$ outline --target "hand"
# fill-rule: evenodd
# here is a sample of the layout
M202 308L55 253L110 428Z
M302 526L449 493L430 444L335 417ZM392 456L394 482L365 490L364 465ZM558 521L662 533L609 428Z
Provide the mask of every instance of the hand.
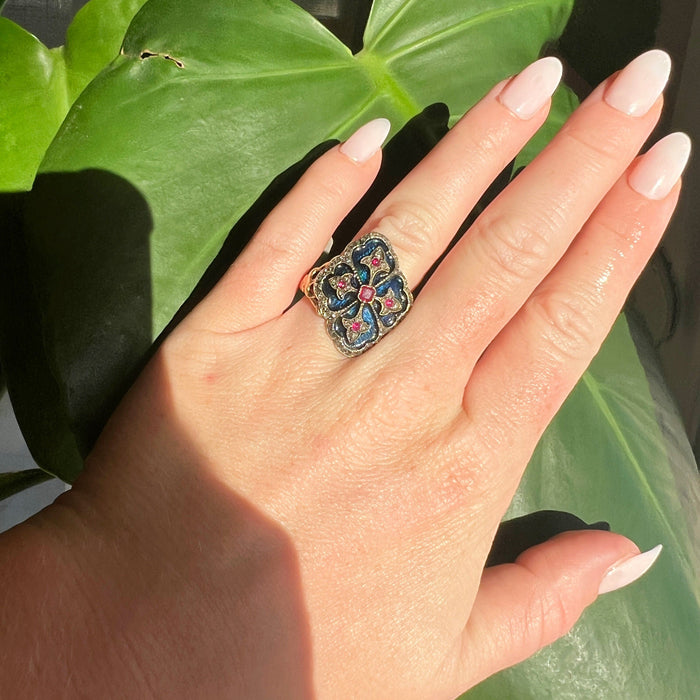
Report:
M566 533L525 552L517 562L482 570L491 542L539 437L598 349L673 212L688 151L687 137L675 134L633 162L659 117L668 64L666 55L653 51L595 90L543 153L492 203L433 273L406 319L367 353L349 360L338 353L308 300L289 306L299 283L343 218L368 188L379 169L382 122L374 122L317 160L267 220L215 289L168 337L110 421L73 490L43 516L41 530L62 533L56 541L87 611L65 632L91 672L63 679L89 695L188 697L451 698L564 634L593 601L611 564L640 554L635 544L620 535L603 532ZM561 68L547 58L495 87L388 196L358 235L377 230L391 241L412 289L421 281L490 183L543 123ZM615 586L632 578L627 566Z

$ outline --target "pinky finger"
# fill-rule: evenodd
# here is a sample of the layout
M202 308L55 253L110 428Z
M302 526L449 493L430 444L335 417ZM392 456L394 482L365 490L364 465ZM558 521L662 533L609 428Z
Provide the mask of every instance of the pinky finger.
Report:
M622 588L641 577L653 565L661 550L660 546L641 554L635 544L620 535L598 531L580 531L564 533L526 551L513 563L487 568L484 572L471 615L458 646L457 676L463 690L465 685L473 685L502 669L520 662L567 633L579 619L585 608L601 594Z
M302 276L318 258L337 227L368 189L378 173L381 157L378 153L391 125L386 119L375 119L359 129L344 143L331 149L314 162L290 192L269 214L249 243L217 285L191 316L199 327L221 332L236 332L260 325L283 313L293 299Z

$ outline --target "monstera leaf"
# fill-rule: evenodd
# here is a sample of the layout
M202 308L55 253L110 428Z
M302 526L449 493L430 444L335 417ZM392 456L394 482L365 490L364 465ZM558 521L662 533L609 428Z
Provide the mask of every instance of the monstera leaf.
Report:
M26 334L24 346L37 350L32 357L3 352L14 409L39 466L72 481L101 426L150 351L153 343L194 288L236 222L275 176L324 140L345 137L360 124L379 115L391 118L397 128L432 102L447 102L453 122L495 83L536 58L544 44L563 31L573 0L539 0L523 3L506 0L376 0L368 20L364 49L355 56L308 13L287 0L202 0L194 14L187 0L150 0L134 18L116 60L93 80L71 109L45 157L32 193L19 204L20 238L32 287L24 285L25 299L16 300L17 278L7 333ZM36 395L47 396L55 410L37 408ZM560 109L553 119L560 124L564 117ZM17 276L17 264L4 277Z
M26 190L30 188L40 162L72 103L85 86L116 55L129 22L146 0L93 0L77 14L68 32L66 46L50 50L36 38L6 18L0 18L0 85L2 92L0 109L0 191Z

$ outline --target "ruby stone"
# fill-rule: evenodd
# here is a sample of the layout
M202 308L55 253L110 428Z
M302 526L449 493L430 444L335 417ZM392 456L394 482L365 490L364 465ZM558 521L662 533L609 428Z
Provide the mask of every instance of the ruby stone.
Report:
M360 301L367 303L371 302L374 298L376 292L374 288L369 286L362 286L359 292L359 297Z

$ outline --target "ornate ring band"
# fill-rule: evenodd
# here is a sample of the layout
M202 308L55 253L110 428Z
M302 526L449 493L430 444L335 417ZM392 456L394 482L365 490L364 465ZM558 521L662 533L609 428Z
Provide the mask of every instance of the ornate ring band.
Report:
M406 279L399 268L397 258L389 241L381 234L372 232L349 244L343 252L320 267L312 269L301 282L300 288L313 304L319 315L325 319L327 332L339 351L349 357L359 355L370 348L399 323L409 310L414 300Z

